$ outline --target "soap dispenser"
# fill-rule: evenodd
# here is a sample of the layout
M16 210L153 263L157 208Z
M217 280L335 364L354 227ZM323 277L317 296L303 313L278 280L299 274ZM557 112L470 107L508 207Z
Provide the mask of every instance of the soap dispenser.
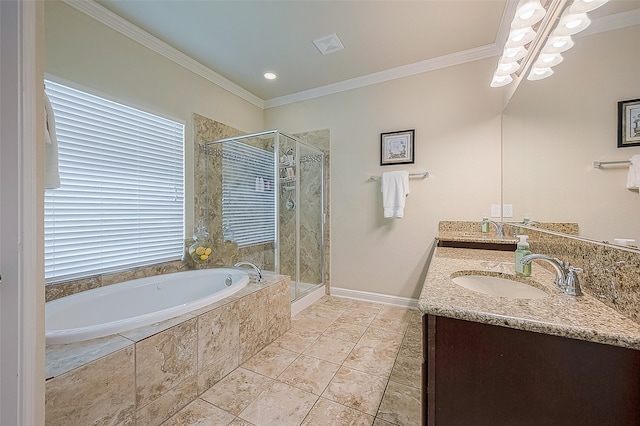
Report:
M482 222L481 223L481 227L482 233L488 233L490 229L490 223L487 216L483 216Z
M525 264L521 264L521 259L525 256L531 254L530 247L527 241L528 237L527 235L518 235L519 241L517 244L517 248L515 252L515 269L516 275L521 276L527 277L531 275L531 263Z

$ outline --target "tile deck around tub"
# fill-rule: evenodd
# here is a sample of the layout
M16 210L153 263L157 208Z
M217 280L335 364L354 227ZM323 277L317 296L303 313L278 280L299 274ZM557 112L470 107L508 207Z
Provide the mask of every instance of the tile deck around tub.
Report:
M167 421L164 425L243 425L247 426L278 425L420 425L421 373L421 319L419 311L347 299L326 296L293 318L290 330L240 366Z

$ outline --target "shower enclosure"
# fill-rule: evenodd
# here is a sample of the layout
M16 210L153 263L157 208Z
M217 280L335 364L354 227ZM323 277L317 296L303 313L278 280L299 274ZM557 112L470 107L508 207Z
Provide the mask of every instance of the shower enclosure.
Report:
M275 130L213 141L206 143L207 164L206 183L206 224L212 237L213 247L226 253L230 263L235 259L252 261L264 270L291 276L291 299L295 300L324 284L324 155L322 151L305 143L294 137Z

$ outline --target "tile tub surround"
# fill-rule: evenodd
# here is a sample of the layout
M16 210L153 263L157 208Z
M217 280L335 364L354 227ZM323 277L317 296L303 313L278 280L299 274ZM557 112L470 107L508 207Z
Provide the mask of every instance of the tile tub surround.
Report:
M65 345L51 345L47 347L46 362L46 425L120 424L157 425L162 423L288 330L291 326L289 289L290 281L288 277L267 275L264 283L258 284L253 283L234 295L206 307L170 320L104 338Z
M166 426L211 425L283 426L288 425L401 425L414 426L420 424L420 374L422 342L420 311L354 300L326 296L291 319L293 328L239 367L166 422ZM380 368L371 370L371 362L379 364Z
M437 247L429 267L418 305L423 313L495 325L635 349L640 349L640 325L587 293L579 298L564 294L553 284L554 274L537 263L533 265L532 279L548 293L548 297L539 299L523 300L494 297L466 289L453 283L450 276L460 271L480 271L485 274L497 276L504 274L514 277L514 253L486 250Z

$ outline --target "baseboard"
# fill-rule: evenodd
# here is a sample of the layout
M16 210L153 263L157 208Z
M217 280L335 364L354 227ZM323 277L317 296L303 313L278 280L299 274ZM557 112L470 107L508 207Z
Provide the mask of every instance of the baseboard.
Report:
M347 298L391 305L396 306L417 309L418 305L418 300L416 299L394 296L376 293L340 288L332 287L330 289L331 296Z
M325 286L323 285L312 291L303 297L295 301L291 305L291 315L292 317L296 315L303 310L321 298L325 295Z

